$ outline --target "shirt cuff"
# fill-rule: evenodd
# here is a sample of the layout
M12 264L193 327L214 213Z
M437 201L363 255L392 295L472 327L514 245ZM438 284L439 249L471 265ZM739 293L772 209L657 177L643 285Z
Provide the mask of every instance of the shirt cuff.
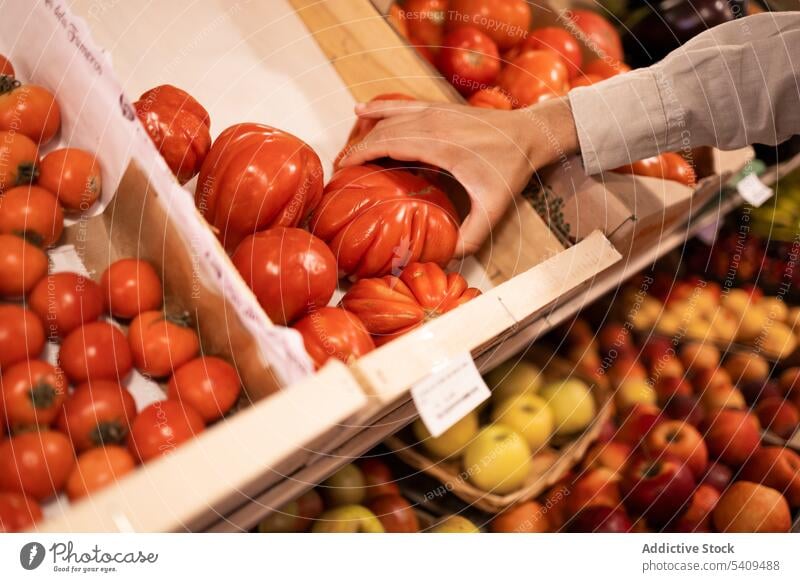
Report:
M660 86L652 69L640 69L593 85L574 89L568 94L577 131L584 169L590 175L621 166L657 154L661 146L667 142L668 132L667 114L661 94Z

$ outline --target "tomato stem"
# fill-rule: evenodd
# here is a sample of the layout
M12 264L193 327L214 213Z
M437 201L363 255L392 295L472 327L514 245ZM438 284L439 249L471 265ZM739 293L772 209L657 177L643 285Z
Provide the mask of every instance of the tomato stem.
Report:
M41 381L30 387L29 398L34 409L46 409L52 406L58 395L57 389L47 382Z
M122 444L127 434L127 428L117 421L106 421L99 422L91 432L89 436L92 443L97 446L103 446L111 444Z
M17 177L15 185L19 186L31 184L38 179L39 173L38 166L33 162L20 163L17 169Z
M0 94L10 93L12 91L20 87L21 86L21 82L11 76L5 75L0 75Z

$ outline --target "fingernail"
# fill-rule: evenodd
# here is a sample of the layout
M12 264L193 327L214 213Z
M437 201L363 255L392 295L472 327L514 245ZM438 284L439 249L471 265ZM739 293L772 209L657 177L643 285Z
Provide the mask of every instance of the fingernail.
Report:
M355 110L357 113L360 112L364 111L366 108L366 104L362 103L357 103L355 106Z

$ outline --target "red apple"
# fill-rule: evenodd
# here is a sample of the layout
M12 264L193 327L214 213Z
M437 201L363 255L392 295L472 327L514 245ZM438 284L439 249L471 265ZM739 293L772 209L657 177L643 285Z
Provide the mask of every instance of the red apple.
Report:
M709 485L700 484L695 491L688 509L675 523L671 524L670 530L678 532L711 532L711 515L721 495L719 491Z
M644 448L649 455L655 458L663 454L677 458L687 464L695 478L699 479L704 473L708 464L708 451L702 436L694 427L682 421L667 420L657 424L646 437Z
M675 355L671 357L667 357L658 362L652 370L651 373L654 377L666 376L683 377L685 374L685 370L682 363Z
M644 517L651 526L658 529L666 525L673 519L679 518L688 508L690 500L695 488L695 480L690 469L679 459L667 455L651 458L643 455L633 460L629 465L621 482L621 488L625 505L633 513Z
M620 507L598 506L591 506L581 510L571 519L567 525L567 531L571 533L626 533L632 530L633 526L630 519L625 511Z
M769 430L784 440L790 439L797 429L800 422L800 414L794 404L781 398L772 397L762 400L756 409L756 413L761 424L764 428Z
M717 491L722 492L727 488L733 479L733 474L732 470L722 463L716 462L711 462L708 466L701 480L701 484L706 484L717 489Z
M588 471L576 480L570 489L570 494L566 501L567 515L573 515L583 508L595 505L603 505L616 506L620 503L619 478L614 472L608 469L601 468Z
M679 395L670 399L665 405L664 411L667 416L675 420L683 420L696 427L700 427L705 417L705 413L699 402L698 398L694 396L683 396Z
M597 438L597 442L602 443L608 442L612 440L617 432L617 428L616 424L613 419L608 419L602 426L600 430L599 434Z
M499 514L491 521L490 530L494 533L543 533L551 531L548 516L548 512L546 508L538 503L533 501L528 501L523 503L513 506Z
M700 394L709 387L718 385L733 386L732 380L727 371L722 368L704 368L697 371L692 378L692 384L698 394Z
M366 496L367 500L383 495L400 495L399 488L393 477L392 473L387 464L378 458L371 457L359 460L357 464L364 477Z
M680 358L684 367L688 373L693 375L698 371L702 369L713 369L718 367L721 359L721 355L719 351L715 346L708 344L696 342L692 342L683 346L680 351Z
M315 489L311 489L299 497L297 499L298 514L301 520L302 528L303 531L307 530L311 523L319 517L324 512L324 506L322 498Z
M415 533L419 531L419 526L418 519L413 507L400 495L389 494L387 495L381 495L370 500L366 505L369 510L378 518L387 533Z
M612 354L615 352L619 355L623 354L630 355L636 353L630 332L624 325L616 322L610 322L603 325L598 332L597 337L602 353L607 354Z
M666 338L660 337L650 337L642 348L642 356L651 369L656 368L660 360L673 357L675 352L672 341Z
M794 451L787 448L776 446L767 446L761 448L746 462L741 471L740 477L745 480L763 484L782 493L792 507L800 507L800 456Z
M784 395L788 395L791 393L800 389L800 367L791 367L782 372L779 378L779 385Z
M745 399L741 392L731 384L725 384L724 383L707 386L700 394L700 400L706 414L710 415L721 409L730 408L743 410L747 407Z
M742 393L747 403L751 406L762 400L773 397L781 398L783 394L778 383L772 379L767 381L750 381L741 383L738 387Z
M610 470L619 476L624 468L632 452L632 448L630 444L619 441L611 441L609 442L596 442L587 452L584 459L584 466L588 469L595 469L602 468Z
M739 467L753 455L760 446L761 439L759 422L750 412L731 409L724 409L719 411L706 422L705 438L710 454L730 466Z
M626 381L632 379L643 380L647 380L648 374L646 368L634 357L622 355L608 369L607 374L613 386L617 387Z
M713 523L718 532L729 533L789 532L791 527L791 516L787 501L779 492L771 488L746 481L738 481L729 487L721 496L713 512Z
M621 424L614 439L637 446L651 429L661 418L661 412L657 407L643 404L636 404L627 411L621 420Z
M547 511L549 525L552 531L558 531L563 525L567 517L567 512L566 501L572 493L567 481L562 480L549 489L542 499L542 504Z
M661 376L656 381L654 386L659 402L662 406L671 398L675 396L692 396L694 392L690 383L682 377L674 376Z

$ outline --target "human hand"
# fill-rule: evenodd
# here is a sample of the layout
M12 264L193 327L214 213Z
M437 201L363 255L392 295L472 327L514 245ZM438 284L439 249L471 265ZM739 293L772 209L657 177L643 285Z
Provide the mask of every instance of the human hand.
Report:
M341 166L359 165L381 157L390 157L396 160L431 164L449 172L464 186L471 199L471 210L461 226L459 252L464 255L476 252L513 200L525 187L534 171L578 150L578 140L568 99L560 98L547 101L525 109L502 111L460 105L411 101L377 101L357 105L356 112L360 118L378 120L377 124L361 143L351 149L341 160Z

